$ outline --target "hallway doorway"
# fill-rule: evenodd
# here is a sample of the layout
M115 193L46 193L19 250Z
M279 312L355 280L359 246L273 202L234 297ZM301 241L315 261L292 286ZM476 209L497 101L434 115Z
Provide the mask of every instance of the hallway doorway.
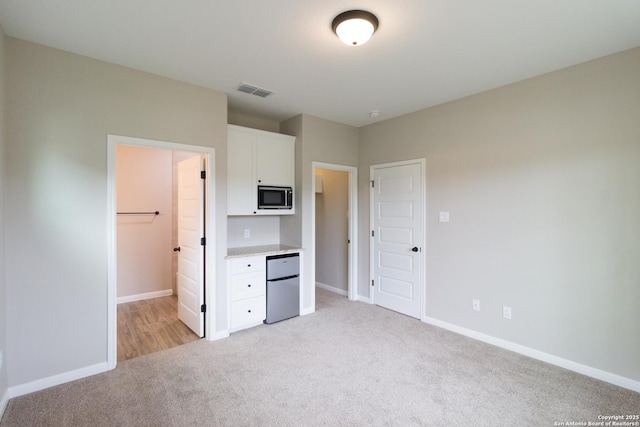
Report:
M324 289L347 297L352 300L357 299L355 274L357 270L356 265L357 243L356 237L357 223L357 168L348 166L313 162L313 189L314 193L312 210L314 235L313 242L314 277L316 288Z
M335 170L317 168L315 176L316 183L315 190L315 220L316 241L315 246L316 286L347 297L348 293L349 231L349 219L348 215L349 205L349 176L347 172Z

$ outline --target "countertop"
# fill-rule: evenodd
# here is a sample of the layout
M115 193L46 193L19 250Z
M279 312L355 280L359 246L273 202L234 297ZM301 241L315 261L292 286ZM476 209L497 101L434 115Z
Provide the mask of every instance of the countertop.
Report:
M262 255L275 255L289 253L299 252L303 250L302 248L292 246L277 244L268 245L244 247L228 248L225 259L229 259L242 257Z

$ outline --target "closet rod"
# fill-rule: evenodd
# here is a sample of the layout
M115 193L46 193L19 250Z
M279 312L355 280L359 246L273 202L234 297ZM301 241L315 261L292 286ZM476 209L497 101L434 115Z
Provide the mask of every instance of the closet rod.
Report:
M156 211L152 212L117 212L118 215L159 215L160 213L159 211Z

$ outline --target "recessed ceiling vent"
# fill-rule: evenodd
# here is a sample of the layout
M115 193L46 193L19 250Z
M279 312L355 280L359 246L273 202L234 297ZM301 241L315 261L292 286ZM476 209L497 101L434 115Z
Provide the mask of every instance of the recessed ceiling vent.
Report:
M241 83L236 89L237 91L245 93L250 94L264 98L272 94L272 91L271 91L261 88L243 83Z

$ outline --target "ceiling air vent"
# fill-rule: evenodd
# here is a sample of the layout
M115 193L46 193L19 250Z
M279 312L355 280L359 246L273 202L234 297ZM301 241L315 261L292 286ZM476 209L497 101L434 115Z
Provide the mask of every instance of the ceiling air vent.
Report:
M243 83L241 83L236 89L237 91L254 95L264 98L272 94L272 91L271 91L261 88Z

